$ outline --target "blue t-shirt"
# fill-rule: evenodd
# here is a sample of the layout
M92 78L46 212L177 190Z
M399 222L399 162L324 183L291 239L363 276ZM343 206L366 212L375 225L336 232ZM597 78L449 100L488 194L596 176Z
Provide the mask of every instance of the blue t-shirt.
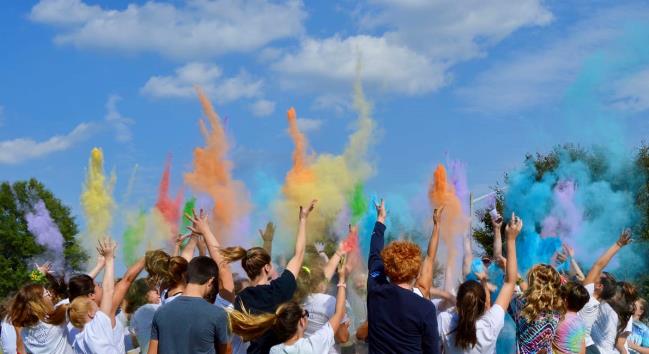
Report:
M160 307L154 315L151 332L151 340L158 340L158 354L188 354L193 353L216 354L218 345L228 343L228 321L226 312L221 308L213 305L202 298L185 296L179 296L175 300Z

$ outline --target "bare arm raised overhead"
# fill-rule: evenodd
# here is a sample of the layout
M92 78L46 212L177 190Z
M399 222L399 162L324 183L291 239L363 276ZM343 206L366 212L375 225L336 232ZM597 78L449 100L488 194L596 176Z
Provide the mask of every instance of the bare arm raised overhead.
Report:
M426 256L422 264L422 267L419 275L417 279L417 286L426 298L430 298L430 291L432 286L435 261L437 251L439 242L439 227L444 207L443 205L442 207L433 211L433 229L430 237Z
M502 309L507 310L515 289L518 276L516 246L516 239L523 227L523 221L512 212L512 217L506 227L506 241L507 253L505 281L495 302L495 304L499 305Z
M631 237L631 233L629 229L625 229L620 235L616 243L609 247L609 248L594 264L586 277L584 281L584 285L595 283L597 279L601 276L601 274L604 269L608 264L614 255L623 247L627 245L632 241Z
M317 200L313 200L310 204L306 209L300 206L299 211L299 223L297 237L295 247L295 253L293 257L288 261L286 268L289 271L297 278L299 272L304 260L305 249L306 245L306 225L309 214L314 210Z

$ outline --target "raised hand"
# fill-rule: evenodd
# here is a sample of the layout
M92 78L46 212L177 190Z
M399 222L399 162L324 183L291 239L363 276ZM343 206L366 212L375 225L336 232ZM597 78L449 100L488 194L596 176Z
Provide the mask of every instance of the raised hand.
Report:
M627 245L632 242L631 234L631 230L629 228L625 228L618 238L617 242L616 242L618 246L623 247Z
M204 235L207 233L211 232L209 228L209 224L207 214L203 209L200 209L198 217L194 210L191 215L185 213L185 217L192 222L192 225L187 227L193 234L200 235Z
M99 245L97 249L100 255L104 257L106 260L110 259L114 259L115 255L115 251L117 247L117 245L114 240L113 240L109 238L105 238L103 241L99 240Z
M258 230L261 237L263 241L265 241L269 242L273 240L275 231L275 226L272 222L268 222L266 225L265 230L262 231L261 229Z
M434 225L438 225L440 223L442 214L445 207L446 206L442 206L439 208L434 209L433 214L433 219Z
M384 223L387 216L387 211L385 205L385 203L383 199L381 199L379 204L374 203L377 211L377 221Z
M346 279L347 268L346 265L347 261L347 257L346 256L342 256L337 269L339 277L339 281L340 283L344 283Z
M506 227L505 233L506 232L507 239L515 239L518 235L522 229L523 225L523 221L514 214L513 212L510 220Z
M38 271L43 274L49 274L52 268L52 263L48 261L41 265L35 264Z
M491 221L491 222L493 226L494 230L500 230L502 226L503 220L503 218L502 217L498 215L498 217L494 218L492 216Z
M566 244L564 244L563 247L565 254L567 254L570 258L574 258L575 254L574 248Z
M317 204L317 200L315 199L313 200L312 200L308 208L306 208L306 209L301 206L299 208L299 217L302 221L302 219L306 219L309 215L314 209L316 204Z

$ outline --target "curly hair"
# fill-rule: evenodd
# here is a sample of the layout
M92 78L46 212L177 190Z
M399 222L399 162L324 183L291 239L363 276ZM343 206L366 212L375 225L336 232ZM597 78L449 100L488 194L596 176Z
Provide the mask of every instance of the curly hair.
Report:
M409 282L415 279L419 272L421 264L421 249L415 244L408 241L394 241L382 250L381 255L386 274L392 283L404 283Z
M521 315L529 322L537 320L540 315L546 312L558 311L563 315L565 312L565 307L561 292L561 278L559 273L552 267L546 264L536 264L528 273L528 289L524 292L525 303Z

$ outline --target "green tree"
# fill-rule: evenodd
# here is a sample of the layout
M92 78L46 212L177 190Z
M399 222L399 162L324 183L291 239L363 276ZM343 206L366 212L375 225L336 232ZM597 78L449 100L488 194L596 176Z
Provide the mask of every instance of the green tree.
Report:
M28 263L32 258L44 253L45 249L37 243L35 238L28 230L25 214L25 210L29 210L35 201L42 199L51 217L58 227L64 239L64 264L67 271L77 271L84 267L88 257L75 238L78 232L77 226L70 214L70 210L37 180L33 179L28 181L21 181L11 184L7 182L0 183L0 296L4 296L27 282L32 265Z

